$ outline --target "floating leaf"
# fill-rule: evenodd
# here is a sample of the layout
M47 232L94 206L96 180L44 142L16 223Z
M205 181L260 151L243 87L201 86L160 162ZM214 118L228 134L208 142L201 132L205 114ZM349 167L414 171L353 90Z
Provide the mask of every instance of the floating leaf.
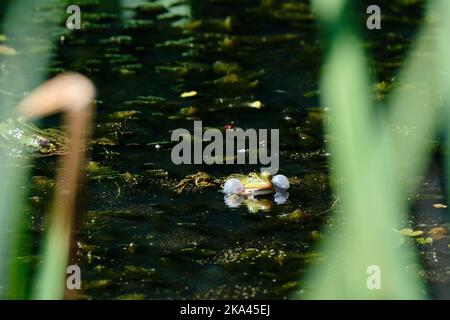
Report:
M431 244L433 243L433 239L429 237L425 238L420 237L422 238L416 238L417 243L422 244L420 245Z
M437 209L443 209L447 208L447 205L441 204L433 204L433 207Z
M239 65L239 64L232 62L216 61L213 66L213 71L220 74L228 74L232 73L239 72L241 68Z
M180 95L181 98L187 98L196 96L198 93L195 91L188 91L190 92L185 92Z
M263 105L261 101L256 101L248 103L248 106L252 108L261 109L261 108Z
M111 139L106 137L103 137L99 138L92 140L92 144L104 146L114 146L118 144L117 141Z
M115 299L120 300L145 300L145 295L143 294L134 293L130 294L127 294L119 296Z
M232 29L232 18L233 17L229 16L224 20L223 24L225 29L229 31L233 30Z
M314 91L310 91L305 93L304 94L303 96L307 98L311 98L316 97L318 96L319 92L318 90L312 90Z
M202 20L192 20L194 21L190 21L182 25L183 30L184 29L191 30L195 29L199 27L203 24Z
M409 228L405 228L403 229L402 229L399 231L401 235L408 235L412 233L413 231L413 230Z
M140 111L132 110L127 110L123 111L118 111L113 113L108 117L111 119L116 120L129 119L133 119L137 118L135 117L136 115L141 113Z
M220 84L235 84L239 82L239 80L240 80L238 75L234 73L231 73L215 81Z
M409 228L404 228L399 231L401 235L405 236L414 237L418 236L423 234L423 231L419 230L415 230L415 231Z
M100 43L105 44L113 44L124 45L128 45L132 42L133 38L131 36L125 35L115 35L117 36L112 36L109 38L100 40Z
M232 39L228 37L227 37L223 39L222 45L225 47L233 47L236 43L237 42Z
M134 19L127 21L124 25L124 29L129 30L148 30L154 28L155 25L153 21L149 19Z
M160 104L165 102L166 100L165 98L156 96L150 96L152 95L148 96L139 96L135 99L133 100L125 101L125 105L129 105L132 106L136 105L138 106L149 105Z
M187 116L192 116L197 113L197 108L196 108L192 106L188 107L187 107L180 109L179 113L183 115L189 117Z
M146 3L135 6L133 9L137 12L143 14L155 16L163 13L167 12L167 9L162 5L151 3Z

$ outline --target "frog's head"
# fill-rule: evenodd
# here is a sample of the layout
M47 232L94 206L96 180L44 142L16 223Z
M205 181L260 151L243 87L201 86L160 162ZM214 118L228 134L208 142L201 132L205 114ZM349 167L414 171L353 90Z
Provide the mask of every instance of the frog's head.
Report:
M267 172L257 173L253 172L248 175L232 175L226 182L222 191L227 194L237 194L246 195L266 193L273 191L273 186L270 180L270 174Z
M273 192L274 191L286 191L289 187L289 181L287 177L283 175L277 175L272 178L269 172L265 171L259 174L253 172L248 175L232 175L225 183L223 187L223 193L227 194L250 195L259 195Z
M240 180L243 185L244 185L245 189L248 193L250 193L263 190L268 190L272 189L272 184L270 180L270 173L266 171L265 171L259 174L254 172L253 172L249 174L241 179Z

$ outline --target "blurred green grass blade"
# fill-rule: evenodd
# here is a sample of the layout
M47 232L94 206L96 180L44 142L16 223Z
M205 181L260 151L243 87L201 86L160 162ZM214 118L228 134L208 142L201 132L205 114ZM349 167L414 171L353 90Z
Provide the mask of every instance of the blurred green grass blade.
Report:
M11 3L7 9L3 23L3 31L11 41L14 48L17 52L16 56L8 60L9 64L14 64L14 72L8 72L7 79L2 85L2 90L13 93L20 96L23 93L31 90L41 83L46 77L45 71L49 61L53 54L53 39L50 38L50 33L52 26L52 22L35 22L36 12L36 8L47 8L58 5L61 2L57 0L35 0L31 3L27 0L17 0L8 2ZM17 97L5 95L0 95L0 102L3 107L1 111L2 113L6 107L8 111L16 105L17 101ZM40 50L33 50L37 48Z
M0 260L0 287L6 288L0 292L0 298L19 299L27 298L30 285L29 265L24 258L29 255L30 239L26 236L27 220L25 213L24 203L26 192L23 188L26 183L26 177L29 173L26 167L28 159L16 159L12 161L8 154L12 149L2 149L0 156L0 172L2 179L0 186ZM36 15L35 8L46 5L54 5L60 3L56 0L35 0L32 4L26 0L11 1L2 23L4 32L11 41L12 45L17 52L16 56L8 58L4 63L8 66L12 65L14 72L9 72L2 83L2 90L13 95L0 94L0 122L14 114L13 109L23 93L32 89L42 82L46 75L45 71L52 53L50 34L50 23L44 24L31 22ZM48 41L49 46L36 52L33 49L36 44L36 40ZM20 146L14 146L18 153Z
M55 300L64 298L65 271L67 267L67 262L69 258L67 254L67 249L60 240L68 235L60 234L60 229L54 228L50 228L49 234L46 237L44 246L42 246L43 250L43 263L39 271L36 282L33 289L32 295L32 299L45 300Z
M30 243L23 231L26 225L24 211L24 207L22 201L25 197L25 193L22 187L25 183L25 177L28 171L24 169L25 161L16 161L16 165L11 165L11 159L9 159L5 150L2 150L0 157L0 173L2 176L2 183L0 183L0 245L0 287L5 289L0 292L0 298L15 299L22 299L26 297L28 285L27 281L28 275L28 265L23 263L19 258L28 255Z
M441 119L441 123L444 128L446 128L446 143L445 147L446 163L446 180L445 178L447 194L446 197L446 202L447 206L450 206L450 121L449 123L450 115L450 41L441 41L439 43L443 58L446 59L445 66L446 64L446 69L441 69L441 73L446 91L446 95L443 101L443 115L444 115ZM448 18L443 21L443 27L439 31L439 38L443 39L450 34L450 1L443 1L441 10L446 13ZM447 212L450 212L450 208L447 208Z
M378 119L371 112L373 108L371 101L368 69L357 28L352 22L351 12L356 8L356 1L334 1L332 7L327 5L331 2L324 0L314 0L313 5L323 23L329 45L326 66L323 71L321 84L323 104L330 109L330 118L326 131L332 138L328 146L331 153L331 164L335 181L342 181L337 188L337 194L342 195L343 223L327 233L331 239L322 248L326 256L326 261L310 273L309 283L311 287L307 298L336 299L414 299L423 297L423 291L419 280L416 275L406 273L406 266L415 262L413 252L406 246L395 248L397 234L391 230L396 224L404 219L406 205L402 198L401 182L396 178L395 167L391 165L393 161L401 161L393 151L395 147L389 133L378 125ZM374 265L381 269L381 288L377 290L370 290L367 285L367 268Z
M395 168L396 179L402 182L401 188L405 193L413 191L417 188L418 179L428 164L430 152L433 146L433 140L443 124L447 126L445 114L442 109L448 99L450 80L450 54L448 36L450 32L450 1L444 0L437 0L430 3L422 32L420 32L415 44L400 78L403 84L399 89L395 90L389 100L390 113L386 122L386 128L389 129L395 152L392 164ZM405 131L400 135L398 131Z

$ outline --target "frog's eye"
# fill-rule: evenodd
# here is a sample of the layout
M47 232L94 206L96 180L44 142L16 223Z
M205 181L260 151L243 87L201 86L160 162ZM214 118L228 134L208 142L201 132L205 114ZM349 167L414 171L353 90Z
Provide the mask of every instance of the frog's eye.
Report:
M251 172L250 174L249 172L248 178L254 179L258 179L259 178L257 174L255 172Z

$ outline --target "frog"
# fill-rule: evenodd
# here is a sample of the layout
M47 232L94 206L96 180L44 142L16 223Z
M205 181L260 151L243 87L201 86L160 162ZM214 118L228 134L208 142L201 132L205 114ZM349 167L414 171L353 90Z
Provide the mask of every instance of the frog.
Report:
M267 171L263 171L260 173L252 172L247 175L238 174L230 175L223 185L222 191L225 195L224 200L227 206L233 208L238 207L242 204L246 205L252 213L261 210L267 211L271 209L271 203L269 206L267 199L261 199L261 196L272 194L274 194L274 201L278 204L282 204L287 201L289 194L287 191L290 186L288 178L281 174L273 176Z
M67 139L62 130L56 129L41 129L33 124L34 123L27 122L19 118L20 119L9 119L0 123L0 147L8 147L8 154L13 157L19 157L24 155L24 153L35 155L37 157L43 157L66 153Z
M284 191L288 190L290 186L288 178L283 175L276 175L271 179L271 174L267 171L263 171L260 173L252 172L247 175L235 174L229 176L223 187L223 193L228 194L237 194L245 196L251 196L269 194L278 191Z
M260 172L262 173L251 172L247 175L239 174L234 174L229 176L225 183L223 188L223 192L227 194L256 195L271 194L274 190L272 183L270 180L270 174L266 171Z
M232 174L227 177L214 177L204 172L199 172L187 176L174 186L173 190L180 194L185 191L192 192L199 192L204 189L213 189L220 188L225 195L224 200L225 204L230 208L236 208L245 205L250 212L266 211L270 211L274 202L277 204L283 204L288 200L289 179L283 175L276 175L272 177L270 173L266 171L262 171L261 173L251 172L247 175L243 174ZM270 195L274 194L273 201L264 196Z

